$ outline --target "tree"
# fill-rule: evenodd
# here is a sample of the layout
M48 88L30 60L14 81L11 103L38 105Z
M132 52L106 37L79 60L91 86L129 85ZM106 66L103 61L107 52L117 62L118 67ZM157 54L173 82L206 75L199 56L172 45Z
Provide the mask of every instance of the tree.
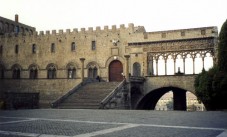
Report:
M221 29L221 31L219 35L218 54L218 64L209 70L207 71L203 70L196 78L194 84L196 94L199 100L203 102L207 110L214 110L227 109L227 20L226 20Z
M219 69L220 71L224 71L227 72L227 19L222 26L221 31L219 35L219 39L218 52L218 63Z

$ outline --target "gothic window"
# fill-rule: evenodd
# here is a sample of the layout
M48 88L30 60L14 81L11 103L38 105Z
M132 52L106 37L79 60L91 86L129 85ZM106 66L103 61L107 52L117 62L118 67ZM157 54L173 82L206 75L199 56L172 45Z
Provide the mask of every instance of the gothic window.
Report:
M139 63L137 62L136 61L133 65L133 76L141 76L141 67Z
M9 29L9 25L10 24L6 23L4 29L6 34L7 32L8 34Z
M24 33L24 29L25 28L21 27L21 32Z
M94 67L93 70L93 78L96 78L97 76L97 67Z
M71 51L75 51L76 50L76 46L75 42L72 42L71 47Z
M76 69L74 68L68 68L68 77L69 79L73 79L76 78Z
M204 29L201 30L201 35L205 35L206 34L206 30Z
M166 33L163 33L161 34L162 38L166 38Z
M57 70L55 65L52 64L48 66L47 69L48 73L47 71L47 78L50 79L55 79L56 78L56 74Z
M88 77L91 78L96 78L98 75L98 67L97 69L96 65L91 65L93 64L89 65L88 70Z
M3 79L4 77L4 70L5 70L3 65L0 65L0 79Z
M96 41L92 41L91 49L94 50L96 50Z
M19 26L16 26L15 28L15 32L18 33L19 33Z
M68 79L72 79L76 78L76 69L74 65L70 63L69 63L66 68L67 68L67 75Z
M51 53L54 53L55 51L55 43L52 43L51 46Z
M35 65L31 65L33 66L29 67L29 78L32 79L37 79L38 77L38 67Z
M37 51L37 47L36 44L33 44L32 47L32 52L34 55Z
M185 31L181 31L181 36L185 36Z
M20 79L21 68L20 67L15 65L12 70L13 70L13 73L12 78L15 79Z
M90 67L88 70L88 76L89 78L93 78L93 71L92 73L93 69Z
M15 45L15 54L18 54L19 50L19 46L17 45Z

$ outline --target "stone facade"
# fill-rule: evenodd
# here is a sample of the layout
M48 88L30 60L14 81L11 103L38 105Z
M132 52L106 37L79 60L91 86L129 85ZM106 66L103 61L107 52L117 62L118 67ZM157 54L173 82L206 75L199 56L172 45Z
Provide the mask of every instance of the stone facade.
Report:
M134 24L128 24L128 26L122 25L118 28L114 24L111 29L104 25L104 30L100 27L84 29L86 28L69 30L68 28L66 31L61 30L57 31L55 30L43 32L44 31L29 33L6 33L0 36L0 63L1 77L0 81L1 97L2 98L4 92L16 91L17 92L36 92L40 93L40 104L48 105L81 82L82 64L80 59L84 57L84 78L95 78L98 76L105 81L109 81L111 74L110 64L116 61L120 62L122 65L122 74L127 76L126 72L129 72L132 75L144 76L153 75L153 68L149 63L158 58L159 54L171 53L171 55L175 55L177 51L182 53L191 51L206 52L206 51L210 52L212 56L215 56L217 41L217 27L208 27L188 29L154 32L146 32L144 26L134 26ZM130 55L128 62L129 69L126 71L126 61L125 55ZM190 53L194 55L194 52Z

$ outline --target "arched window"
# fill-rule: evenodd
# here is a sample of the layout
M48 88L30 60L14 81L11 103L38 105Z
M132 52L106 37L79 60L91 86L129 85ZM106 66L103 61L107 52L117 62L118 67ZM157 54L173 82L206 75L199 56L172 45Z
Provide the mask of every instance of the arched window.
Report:
M13 79L20 79L21 77L21 73L20 75L21 71L21 67L20 66L16 64L16 66L15 64L12 68L13 73L12 76Z
M97 69L96 65L93 69L93 78L96 78L97 76Z
M6 34L7 33L9 32L9 25L10 24L6 23L4 29Z
M92 50L96 50L96 41L92 41L91 48Z
M29 68L29 78L32 79L37 79L38 77L38 69L37 65L31 65Z
M37 51L37 47L36 44L33 44L32 47L32 52L34 55Z
M98 75L98 68L96 64L97 63L92 62L90 63L89 63L87 67L88 67L88 77L91 78L96 78Z
M71 47L71 51L75 51L76 50L76 46L75 42L72 42Z
M67 74L68 79L72 79L76 78L76 69L74 65L72 64L68 64L67 67L67 71L68 69Z
M57 70L55 65L51 64L49 66L48 64L47 71L48 71L47 74L47 78L50 79L55 79L56 77Z
M51 53L54 53L55 51L55 43L52 43L51 46Z
M19 52L19 46L17 45L15 45L15 54L18 54Z
M139 63L137 62L136 61L133 65L133 76L141 76L141 67Z

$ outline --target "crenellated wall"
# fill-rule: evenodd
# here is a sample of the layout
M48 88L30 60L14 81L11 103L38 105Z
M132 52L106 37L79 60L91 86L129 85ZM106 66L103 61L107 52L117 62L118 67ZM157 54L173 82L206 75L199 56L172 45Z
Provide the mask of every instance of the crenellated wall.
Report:
M47 104L61 96L81 82L81 72L82 64L79 58L85 58L84 65L85 78L89 76L88 72L90 67L91 68L97 67L97 73L103 80L108 81L109 79L109 66L112 61L117 60L121 62L123 66L123 72L125 75L125 61L124 55L130 55L129 62L129 73L133 74L133 64L137 62L140 66L140 75L144 76L148 75L148 58L153 46L163 46L163 41L169 41L177 46L180 46L178 40L185 40L184 43L190 43L190 40L196 39L211 38L217 39L217 27L211 27L198 28L153 32L147 32L143 26L135 26L131 22L128 26L122 25L118 28L115 24L110 28L106 25L102 30L100 26L94 28L87 28L75 29L44 31L31 33L27 32L21 33L5 33L4 35L0 35L0 70L4 68L4 78L0 79L0 99L4 92L12 91L23 92L39 92L40 96L41 104ZM56 68L56 77L53 79L48 79L48 67L52 65ZM38 69L37 79L30 79L30 70L33 65ZM16 65L21 70L20 79L13 79L13 70ZM68 69L71 64L76 69L75 76L71 79L68 78ZM145 44L154 42L155 45L149 44ZM95 43L95 48L91 46ZM215 45L215 41L212 46ZM33 47L35 44L35 50Z

